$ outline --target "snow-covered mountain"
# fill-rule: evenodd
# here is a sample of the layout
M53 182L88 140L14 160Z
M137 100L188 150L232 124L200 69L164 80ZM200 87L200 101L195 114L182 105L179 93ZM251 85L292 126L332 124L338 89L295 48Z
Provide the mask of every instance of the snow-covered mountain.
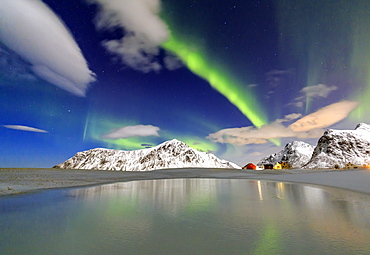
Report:
M300 141L295 141L287 144L281 151L263 158L256 164L261 167L265 164L271 164L275 165L278 162L287 162L293 168L300 168L304 165L310 160L315 147L307 143Z
M348 162L360 166L370 163L370 125L363 123L361 123L356 126L355 130L333 130L331 129L327 130L319 140L317 145L309 162L303 168L334 168L336 164L342 169Z
M164 143L152 148L130 151L117 150L98 148L85 151L79 152L74 156L61 164L54 166L54 168L71 169L111 170L122 171L148 171L160 169L173 168L199 167L204 168L242 168L237 165L228 161L219 159L215 155L195 150L191 148L184 143L175 139Z

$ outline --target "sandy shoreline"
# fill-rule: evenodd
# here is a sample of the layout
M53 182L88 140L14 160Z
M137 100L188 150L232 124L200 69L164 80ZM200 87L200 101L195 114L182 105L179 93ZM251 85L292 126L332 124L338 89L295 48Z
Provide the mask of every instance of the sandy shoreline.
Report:
M234 169L210 169L206 168L190 169L172 169L143 172L102 171L84 170L42 168L38 169L28 168L0 168L0 195L18 194L28 192L45 189L75 187L96 185L109 183L139 180L164 179L187 178L212 178L235 179L247 179L270 180L304 183L342 188L364 193L370 194L370 170L365 169L337 170L279 170L261 171Z

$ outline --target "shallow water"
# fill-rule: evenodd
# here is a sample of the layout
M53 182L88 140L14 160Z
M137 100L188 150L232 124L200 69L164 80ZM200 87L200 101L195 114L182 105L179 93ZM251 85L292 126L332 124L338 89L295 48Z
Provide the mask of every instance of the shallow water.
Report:
M136 181L76 189L54 190L33 194L0 198L0 244L1 254L169 254L370 254L370 195L334 188L268 181L217 179L170 179L166 180Z

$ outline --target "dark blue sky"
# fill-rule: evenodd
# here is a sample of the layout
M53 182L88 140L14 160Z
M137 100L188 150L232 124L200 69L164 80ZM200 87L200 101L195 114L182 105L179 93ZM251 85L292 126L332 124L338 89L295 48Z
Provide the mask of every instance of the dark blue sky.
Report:
M64 161L79 151L99 147L130 150L143 148L176 138L199 150L210 152L241 165L257 161L265 155L276 152L289 141L301 140L314 144L326 128L351 129L359 122L368 122L369 71L370 5L367 0L345 1L238 1L198 1L140 0L133 2L128 0L58 1L4 0L0 5L0 120L0 167L49 167Z

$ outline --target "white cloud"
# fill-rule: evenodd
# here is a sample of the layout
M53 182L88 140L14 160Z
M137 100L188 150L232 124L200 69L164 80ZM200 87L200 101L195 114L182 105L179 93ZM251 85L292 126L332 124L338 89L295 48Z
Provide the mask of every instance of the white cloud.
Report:
M290 70L279 70L275 69L273 70L272 70L266 73L265 75L268 77L273 76L286 75L290 75L294 73L293 70L289 69Z
M300 92L304 93L307 97L312 98L322 97L323 98L327 98L327 97L330 93L331 92L337 90L337 86L330 86L323 84L317 84L319 85L304 87Z
M266 143L264 144L250 144L242 146L235 146L231 144L227 144L227 149L215 154L220 158L228 160L237 164L242 167L251 162L255 163L259 162L262 157L275 153L284 147L274 145L270 143Z
M265 125L258 129L252 126L239 128L234 128L224 129L210 135L206 138L213 140L215 142L225 143L229 143L237 145L254 144L259 144L266 143L270 139L274 139L286 137L293 137L297 135L290 129L281 124L301 117L301 114L295 113L291 114L287 115L284 118L275 120L274 122L268 125Z
M299 113L293 113L291 114L286 115L283 119L278 119L274 121L277 123L281 123L286 122L300 118L303 115Z
M289 126L295 132L303 132L319 128L324 128L332 125L342 120L348 116L350 112L359 106L359 102L345 101L340 101L342 102L335 103L320 109L319 110L300 119L294 123Z
M292 104L295 105L297 107L302 108L304 104L304 102L300 101L296 102Z
M164 63L167 69L171 70L175 70L182 67L183 65L183 64L179 58L175 56L169 55L168 55L164 57Z
M140 136L159 136L158 132L160 128L155 126L149 125L137 125L135 126L127 126L113 131L109 133L102 136L102 138L107 139L123 139L131 137Z
M125 32L124 38L113 40L107 40L103 42L103 46L110 52L119 56L123 63L132 68L139 71L148 72L153 70L157 71L162 67L156 60L159 50L158 46L162 43L166 41L169 35L169 31L165 23L159 17L160 7L160 0L86 0L87 2L97 4L100 8L99 14L96 18L96 25L97 29L103 29L122 28Z
M352 110L353 110L360 104L357 102L343 101L341 102L335 103L320 109L319 110L300 119L287 127L281 124L283 123L298 118L302 115L296 113L287 115L282 119L278 119L271 124L265 125L258 129L252 126L247 127L223 129L215 133L210 134L207 138L215 142L224 143L228 143L240 146L248 144L259 144L266 143L270 139L274 139L291 137L295 137L303 139L310 138L319 138L323 133L325 128L330 126L346 118Z
M249 154L251 156L260 156L263 154L260 152L254 152Z
M70 33L62 22L53 12L49 7L39 0L1 0L0 11L0 38L1 42L31 64L32 71L41 78L57 86L78 96L85 96L86 91L89 83L95 80L94 75L88 68L87 64L78 46Z
M43 130L32 127L20 125L3 125L3 127L10 129L25 131L33 132L44 133L48 133L48 131Z
M305 87L300 91L300 93L305 95L301 96L300 96L294 99L294 101L287 105L293 105L300 108L303 107L307 99L320 98L327 98L331 92L336 90L339 88L336 86L330 86L323 84L319 84L317 85Z
M149 44L139 36L132 35L128 35L119 40L115 40L103 41L102 45L111 53L116 54L120 56L123 63L132 68L136 70L141 71L145 73L152 71L158 71L162 68L160 64L155 60L155 56L160 52L156 46Z
M294 137L295 133L278 122L274 122L271 124L265 125L258 129L252 126L239 128L234 128L224 129L217 132L209 135L207 138L215 142L224 143L229 143L240 146L247 144L257 144L266 143L269 139L273 139L285 137Z

